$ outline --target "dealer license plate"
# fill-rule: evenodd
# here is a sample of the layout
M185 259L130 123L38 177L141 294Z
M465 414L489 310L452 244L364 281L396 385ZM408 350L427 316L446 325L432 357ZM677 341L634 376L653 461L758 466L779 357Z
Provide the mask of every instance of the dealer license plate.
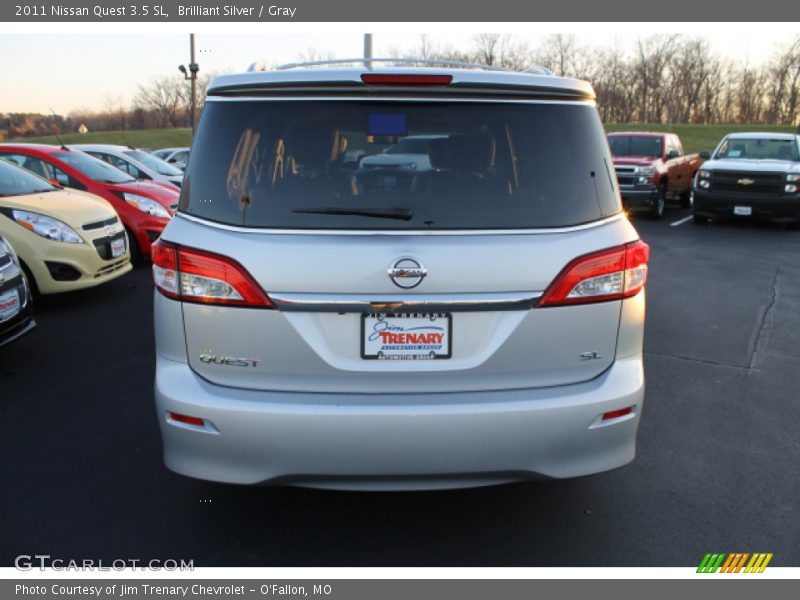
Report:
M752 216L752 207L748 206L735 206L733 211L735 215L744 216Z
M126 250L125 237L121 237L116 239L111 240L111 252L113 259L123 255Z
M20 303L18 291L15 289L10 290L0 294L0 322L7 320L15 316L20 311Z
M362 359L391 360L418 360L447 359L451 358L452 336L452 316L448 313L416 313L402 314L368 313L362 315L361 348Z

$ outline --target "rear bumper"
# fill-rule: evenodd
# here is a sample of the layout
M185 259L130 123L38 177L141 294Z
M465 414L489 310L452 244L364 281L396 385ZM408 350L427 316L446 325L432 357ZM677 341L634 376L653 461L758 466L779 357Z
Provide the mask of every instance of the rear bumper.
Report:
M711 218L740 217L734 213L734 207L750 207L754 218L767 219L782 222L795 222L800 221L800 194L767 198L742 195L708 192L695 188L694 193L693 213Z
M539 477L565 478L593 474L623 466L632 460L645 387L641 354L616 361L605 373L586 383L548 388L487 392L393 395L318 394L250 391L213 385L195 374L186 364L157 357L155 396L167 467L180 474L207 480L243 484L276 483L344 489L423 489L476 486ZM169 411L205 419L206 427L181 424L168 418ZM634 413L601 423L601 414L634 405Z

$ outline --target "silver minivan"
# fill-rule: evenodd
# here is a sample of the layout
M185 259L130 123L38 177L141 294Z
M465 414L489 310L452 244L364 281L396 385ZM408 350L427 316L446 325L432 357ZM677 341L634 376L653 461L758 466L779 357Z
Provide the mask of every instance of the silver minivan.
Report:
M642 352L648 249L623 213L606 140L589 83L552 76L543 69L525 73L453 66L380 68L351 62L352 66L290 68L219 76L211 83L186 172L178 213L153 248L157 363L155 392L166 465L175 472L200 479L243 484L265 483L348 489L427 489L485 485L536 478L569 478L615 469L633 460L644 391ZM370 161L411 137L425 136L428 161Z

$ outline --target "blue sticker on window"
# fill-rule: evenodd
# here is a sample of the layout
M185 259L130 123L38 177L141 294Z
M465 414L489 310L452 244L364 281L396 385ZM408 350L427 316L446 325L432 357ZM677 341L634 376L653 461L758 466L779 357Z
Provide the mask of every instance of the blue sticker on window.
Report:
M375 136L404 136L408 135L408 119L406 113L369 113L368 135Z

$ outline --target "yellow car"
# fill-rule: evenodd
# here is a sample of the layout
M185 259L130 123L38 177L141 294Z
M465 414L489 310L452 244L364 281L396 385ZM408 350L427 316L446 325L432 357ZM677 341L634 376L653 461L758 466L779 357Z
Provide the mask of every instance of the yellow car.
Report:
M102 198L75 190L65 190L30 172L0 158L0 235L13 246L32 286L43 295L75 290L98 285L131 271L129 245L124 228L112 206Z

